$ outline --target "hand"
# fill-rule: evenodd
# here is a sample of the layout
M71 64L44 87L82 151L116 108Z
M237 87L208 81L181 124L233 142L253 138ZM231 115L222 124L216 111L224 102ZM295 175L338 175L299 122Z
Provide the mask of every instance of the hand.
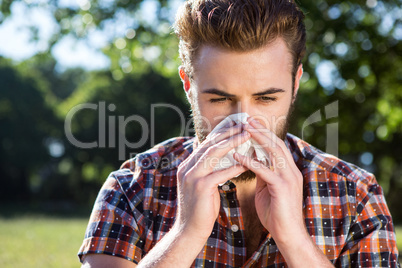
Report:
M307 232L304 223L304 219L302 211L303 178L284 142L258 122L255 120L249 120L249 125L244 126L249 133L250 131L251 136L265 151L270 158L271 167L267 167L258 161L238 154L234 154L234 159L256 174L256 183L255 204L257 213L260 220L263 225L271 234L278 245L281 244L292 243L293 239L306 238Z
M249 139L251 135L246 131L242 131L241 125L232 126L212 135L207 136L206 140L200 144L196 150L179 166L177 174L178 184L178 214L175 225L186 234L205 243L211 233L219 212L220 206L220 198L218 189L218 185L234 177L247 170L244 166L238 165L214 172L214 167L219 161L224 156L231 150Z
M190 267L204 245L211 233L220 208L220 198L217 185L247 170L243 166L239 165L214 172L214 167L219 161L224 156L232 149L249 139L250 135L247 131L242 132L241 126L234 126L234 128L232 123L229 127L218 132L208 136L204 142L184 161L180 164L177 174L177 196L178 208L175 223L171 229L151 250L139 263L139 267L184 267Z

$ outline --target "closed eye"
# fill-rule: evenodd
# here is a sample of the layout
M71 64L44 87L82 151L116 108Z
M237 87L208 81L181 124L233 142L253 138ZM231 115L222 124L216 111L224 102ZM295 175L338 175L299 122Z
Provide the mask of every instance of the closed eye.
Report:
M259 97L256 98L256 99L263 102L267 102L276 101L276 98L275 97L261 96Z
M210 102L213 103L222 103L226 101L230 101L231 99L232 98L223 97L221 98L216 98L210 99Z

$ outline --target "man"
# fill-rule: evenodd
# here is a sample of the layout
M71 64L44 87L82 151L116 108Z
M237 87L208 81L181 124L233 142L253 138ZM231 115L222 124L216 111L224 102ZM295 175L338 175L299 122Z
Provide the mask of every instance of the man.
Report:
M196 134L195 138L185 137L171 139L127 161L120 169L109 176L97 198L79 255L85 267L235 267L350 267L397 267L398 255L392 221L380 187L372 174L332 156L325 154L287 132L288 120L298 92L299 82L303 72L301 62L305 49L305 32L302 13L292 0L194 0L186 2L176 18L175 30L180 39L180 53L183 64L180 69L180 76L192 109ZM252 157L234 153L237 164L217 171L216 164L230 152L251 139L268 156L268 165ZM249 114L246 124L232 123L208 135L225 117L238 113Z

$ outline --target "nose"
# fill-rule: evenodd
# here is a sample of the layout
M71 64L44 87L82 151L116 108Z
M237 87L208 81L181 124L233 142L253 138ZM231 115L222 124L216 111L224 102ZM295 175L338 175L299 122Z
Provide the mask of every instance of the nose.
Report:
M246 101L239 101L235 103L234 107L233 107L231 112L232 114L237 113L248 113L250 116L251 110L251 108L250 103L249 103Z
M253 104L246 100L247 101L239 101L234 104L231 111L231 114L240 113L246 113L251 117L256 120L261 124L265 126L269 125L266 118L259 113L259 112Z

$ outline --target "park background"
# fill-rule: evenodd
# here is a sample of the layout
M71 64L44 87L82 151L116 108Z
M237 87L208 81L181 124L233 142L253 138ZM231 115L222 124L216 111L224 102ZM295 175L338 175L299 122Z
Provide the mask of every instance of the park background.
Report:
M151 104L166 103L179 108L189 123L190 114L178 75L178 40L172 32L171 25L180 0L49 0L0 0L0 242L0 267L78 267L79 263L76 254L82 241L92 205L101 186L110 172L116 169L128 158L168 138L180 135L181 120L176 110L165 107L151 109ZM328 126L336 127L339 141L339 156L374 173L383 189L397 229L399 249L402 248L402 103L402 0L337 1L331 0L303 0L298 3L306 14L307 52L304 61L304 71L295 114L289 131L325 151ZM155 127L150 130L154 136L133 149L124 147L123 141L134 143L140 140L143 131L140 124L131 122L119 127L129 116L140 116L149 124L154 116ZM75 107L87 104L95 105L96 109L81 109L71 120L71 133L79 142L98 142L93 148L81 148L68 139L65 129L66 118ZM336 116L328 116L324 108L331 104L336 104Z

